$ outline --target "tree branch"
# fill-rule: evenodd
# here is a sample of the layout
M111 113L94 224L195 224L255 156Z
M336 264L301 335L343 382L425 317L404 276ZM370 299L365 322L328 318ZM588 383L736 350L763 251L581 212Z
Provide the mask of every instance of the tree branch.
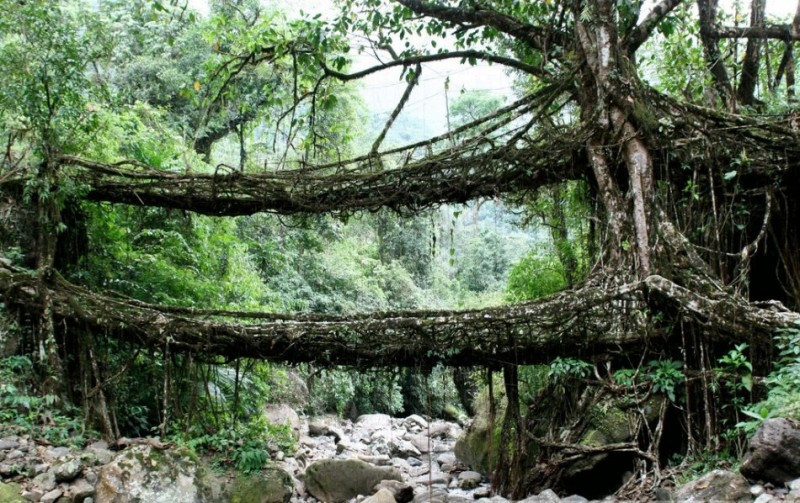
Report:
M623 43L627 50L628 54L632 54L650 37L657 26L664 18L685 0L662 0L631 32Z
M550 79L549 75L541 69L531 65L526 64L514 59L495 55L474 50L462 50L436 54L421 55L404 58L373 66L363 70L349 74L336 71L323 64L323 69L326 75L345 81L356 80L377 72L400 66L405 67L413 65L456 58L465 59L473 58L510 67L535 76Z
M570 38L565 34L551 29L546 30L540 27L521 22L514 18L483 6L471 9L450 7L422 0L394 0L418 14L461 25L466 24L474 27L489 26L499 31L524 42L535 49L546 51L549 46L555 45L564 46Z
M755 37L749 37L747 43L740 81L737 91L737 97L739 102L745 105L753 105L755 101L755 89L758 79L759 62L761 53L762 39ZM758 29L763 28L765 9L765 0L752 0L751 7L751 21L750 25L751 29Z
M717 13L717 0L697 0L699 14L700 30L701 40L703 44L706 61L707 66L714 79L717 92L725 105L730 108L732 104L732 88L719 47L716 27L717 23L716 19Z
M381 132L372 145L370 152L371 155L377 155L381 144L392 125L404 107L408 100L414 87L418 84L420 78L422 67L420 63L417 63L414 70L414 74L407 84L407 86L404 92Z
M800 34L794 32L791 24L776 24L767 26L753 27L720 27L713 32L713 36L718 39L744 38L749 39L775 39L789 41L800 41Z

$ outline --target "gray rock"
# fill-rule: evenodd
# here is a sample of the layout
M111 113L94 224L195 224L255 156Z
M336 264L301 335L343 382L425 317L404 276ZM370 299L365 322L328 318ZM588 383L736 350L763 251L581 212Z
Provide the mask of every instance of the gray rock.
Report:
M28 490L22 490L21 496L24 500L34 502L39 502L44 494L40 490L34 489Z
M453 424L439 421L431 423L429 430L430 434L432 438L448 438L454 440L457 438L459 428L455 427Z
M800 478L796 478L798 479L793 480L788 483L787 482L787 486L791 492L800 492Z
M318 499L327 503L340 503L360 495L370 494L374 486L383 480L402 480L400 472L393 468L375 466L356 459L324 459L311 464L305 471L305 486L309 493Z
M415 456L420 456L422 453L410 441L397 438L394 438L389 441L388 446L390 451L393 456L400 456L404 457Z
M64 458L70 454L70 450L65 447L49 447L44 450L42 457L48 462L53 462L60 459Z
M755 497L757 497L765 493L765 488L761 485L757 485L750 486L750 494Z
M440 454L436 457L436 461L441 465L447 464L452 465L456 465L456 459L455 455L451 452L448 452Z
M334 426L336 419L334 418L323 416L311 420L308 425L309 435L314 436L331 436L337 443L345 437L344 433Z
M417 490L415 490L415 495L412 503L448 503L448 493L446 489L434 487L429 490L427 487L421 487Z
M77 503L81 503L85 501L86 498L94 496L95 492L94 486L84 479L82 478L74 482L67 488L66 495L73 501Z
M355 422L356 427L367 431L388 430L392 429L392 418L385 414L365 414L360 416L359 416Z
M434 465L433 470L427 472L413 478L413 482L417 485L425 486L432 485L447 485L450 480L450 476L438 469L438 466Z
M416 425L418 427L422 429L428 429L428 422L423 418L416 414L412 414L414 415L409 416L404 420L404 424L407 428L412 425Z
M58 482L68 482L73 480L82 472L83 466L78 459L73 458L65 462L59 464L54 467L55 480Z
M542 491L536 495L532 496L520 501L519 503L557 503L561 501L559 497L552 489L547 489Z
M463 471L459 476L459 487L463 489L471 489L475 488L479 485L482 480L482 476L480 473L472 471Z
M387 455L365 455L361 454L356 456L360 460L371 464L381 466L386 466L390 465L392 459Z
M63 495L63 491L57 488L44 494L40 500L41 503L53 503L57 500Z
M753 503L769 503L776 500L772 495L765 493L757 497Z
M17 437L7 437L0 439L0 450L7 450L16 449L19 445L19 441Z
M422 453L428 453L432 449L430 449L432 442L429 443L429 439L426 435L418 434L411 434L406 437L409 442L417 449Z
M403 482L394 480L383 480L376 485L373 489L374 491L387 490L391 493L397 503L408 503L414 499L414 491L412 486Z
M37 489L41 490L42 494L48 492L52 490L56 487L56 477L53 471L47 471L36 476L32 481L33 486Z
M675 492L675 500L687 503L711 501L752 501L749 490L750 486L741 474L723 470L714 470L678 488Z
M103 465L110 463L115 456L115 453L102 445L108 445L104 442L95 442L86 448L86 453L94 456L94 459L92 463L86 462L87 465L92 465L96 466Z
M24 457L25 453L18 449L14 449L7 453L5 459L6 461L10 461L19 459Z
M375 494L364 499L362 503L397 503L391 491L381 488L383 489L378 490Z
M297 437L299 437L301 420L298 415L289 405L283 404L270 404L264 407L264 415L268 422L274 425L287 425L290 427Z
M508 503L507 499L501 496L497 495L496 495L489 498L483 498L476 501L479 501L483 503Z
M758 430L749 443L747 453L739 471L750 480L768 481L777 485L786 483L800 477L800 423L784 418L776 418L764 420Z
M8 478L13 476L19 474L21 470L21 466L12 462L4 462L0 464L0 477Z
M412 468L410 464L405 459L397 458L392 458L389 464L404 473L409 473Z
M588 499L582 496L575 494L576 495L571 495L566 497L562 499L561 500L562 503L588 503Z

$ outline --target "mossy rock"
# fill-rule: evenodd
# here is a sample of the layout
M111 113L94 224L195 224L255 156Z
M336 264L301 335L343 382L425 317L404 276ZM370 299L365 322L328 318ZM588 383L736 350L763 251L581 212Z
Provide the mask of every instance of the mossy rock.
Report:
M474 406L475 416L460 438L457 440L454 451L458 460L468 465L474 470L485 475L489 473L490 461L489 456L490 446L494 446L493 453L492 466L497 462L499 451L498 447L506 409L505 391L502 384L495 386L495 409L494 429L490 416L490 408L488 388L484 388L476 397Z
M158 503L193 503L219 501L216 492L219 486L210 477L210 471L189 449L181 448L162 450L155 449L148 445L129 447L117 455L112 462L99 469L96 501L113 501L126 499L132 501L146 501Z
M22 487L18 484L14 483L4 483L0 482L0 503L28 503L21 496Z
M240 476L236 478L231 487L227 500L233 503L287 503L291 497L293 488L292 478L284 471L276 468L268 468L256 475L246 476Z
M326 503L340 503L361 495L371 494L374 486L384 480L393 480L402 481L402 477L398 469L372 465L357 459L324 459L313 463L306 470L304 480L307 491L318 499Z

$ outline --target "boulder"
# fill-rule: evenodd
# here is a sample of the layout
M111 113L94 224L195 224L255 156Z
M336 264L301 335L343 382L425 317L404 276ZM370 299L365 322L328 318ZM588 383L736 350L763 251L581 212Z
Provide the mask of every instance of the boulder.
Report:
M387 489L379 489L375 494L364 499L362 503L397 503L391 491Z
M56 478L54 473L51 469L36 476L32 481L33 487L45 493L53 490L56 486Z
M674 494L676 500L687 503L695 503L710 501L753 501L749 490L750 486L745 478L737 473L725 470L714 470L678 488Z
M481 391L475 401L475 416L467 428L458 439L455 446L455 454L458 460L469 466L474 470L486 475L489 467L489 444L497 445L498 438L490 438L499 436L499 428L502 424L506 406L506 401L502 399L505 395L503 385L495 387L496 414L494 420L494 431L492 427L489 402L488 388ZM497 456L497 448L493 454Z
M400 472L393 468L375 466L356 459L325 459L313 463L306 469L304 482L307 491L316 498L326 503L340 503L357 496L371 494L374 486L383 480L402 480Z
M43 495L40 500L40 503L55 503L63 494L63 490L57 488Z
M155 449L149 445L138 445L129 448L118 454L113 461L100 469L96 490L96 500L100 503L118 501L150 501L156 503L209 501L197 483L201 471L194 457L189 452L178 449L163 451Z
M465 471L460 474L458 478L459 482L459 487L463 489L472 489L477 487L480 483L482 479L482 475L480 473L473 471Z
M420 434L410 434L405 438L421 453L429 453L433 443L426 435Z
M404 425L407 429L412 430L415 425L419 429L428 429L428 423L425 419L420 416L416 414L409 415L404 421Z
M431 438L446 438L457 439L457 432L461 429L451 424L446 422L439 421L431 423L429 430Z
M268 422L274 425L280 425L278 426L288 425L291 429L296 438L299 438L300 428L301 423L300 418L296 412L288 405L284 404L271 404L264 407L264 415Z
M112 462L102 467L99 471L94 500L98 503L125 501L136 501L156 503L206 503L222 501L237 503L285 503L289 501L293 485L291 477L283 470L276 468L265 469L256 477L217 478L210 468L187 449L158 450L149 445L137 445L120 452Z
M113 451L109 450L107 442L102 441L91 443L86 449L85 452L94 455L96 465L104 465L109 463L114 458L115 454Z
M547 489L535 495L520 501L519 503L559 503L561 500L557 494L551 489Z
M800 423L784 418L776 418L764 420L756 433L750 441L745 458L739 471L750 480L764 481L776 484L784 484L800 477Z
M358 417L355 423L356 426L361 429L370 431L385 430L390 430L392 427L392 419L389 415L383 414L365 414Z
M430 489L420 487L415 492L413 503L448 503L448 492L446 489L435 487Z
M68 482L73 480L83 471L83 467L78 459L73 458L55 466L53 471L56 482Z
M68 487L65 495L72 501L77 503L81 503L85 501L85 499L94 496L95 492L95 488L89 482L82 478L76 481L69 486Z
M293 480L285 471L274 468L263 469L258 475L237 477L231 485L223 490L223 499L217 501L227 501L231 503L287 503L291 498L293 486Z
M334 418L322 416L324 417L320 417L314 418L308 423L309 435L314 436L331 436L337 444L344 437L344 433L339 430L336 426L336 419Z
M408 503L414 499L414 491L411 485L395 480L383 480L373 488L374 491L387 490L391 492L396 503Z

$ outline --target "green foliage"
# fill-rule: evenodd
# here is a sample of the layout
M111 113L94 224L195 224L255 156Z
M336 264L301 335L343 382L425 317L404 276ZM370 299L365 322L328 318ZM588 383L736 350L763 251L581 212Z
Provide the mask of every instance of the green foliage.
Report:
M343 417L353 412L358 414L371 413L381 413L396 414L403 410L404 403L399 375L390 371L358 372L331 369L321 371L319 375L314 378L311 388L311 401L310 408L312 412L317 413L332 411Z
M570 379L582 379L588 377L594 367L591 363L579 359L567 357L556 357L550 364L547 376L554 383L563 383Z
M96 127L97 100L104 96L104 89L89 79L86 71L90 63L102 55L106 48L102 24L96 22L96 14L80 7L68 8L42 0L19 2L3 0L0 5L0 67L4 68L4 79L0 91L0 130L11 138L28 133L32 135L26 141L42 157L55 153L74 153L80 150Z
M469 241L464 252L464 257L458 262L460 279L468 290L475 292L482 292L492 289L498 289L505 280L505 276L508 266L508 258L497 233L489 229L482 229L479 235Z
M667 360L652 360L648 362L640 369L625 368L616 370L613 374L613 379L616 384L625 387L633 388L641 384L649 386L653 393L658 393L666 395L672 403L678 400L677 387L686 380L683 371L684 363L679 360L665 359Z
M83 447L84 441L84 429L80 412L73 407L61 403L60 399L53 395L41 395L34 386L37 381L31 360L27 356L15 355L0 359L0 435L5 429L7 434L24 432L34 437L56 445Z
M749 421L742 421L737 426L745 431L748 435L754 433L762 420L774 417L785 417L800 420L800 327L781 330L775 338L775 345L779 352L774 369L765 380L767 388L767 399L746 407L741 412L752 419Z
M202 433L193 428L185 435L175 437L175 440L187 446L196 452L200 452L210 455L219 467L232 467L244 473L256 472L268 465L270 458L269 454L270 450L281 450L288 454L293 454L295 447L295 441L290 427L286 425L271 425L261 415L247 422L239 423L233 427L224 428L212 433Z
M463 90L460 94L456 96L449 108L452 118L451 125L455 128L473 121L490 114L494 112L502 106L503 99L485 90Z
M509 300L517 302L536 299L550 295L564 289L567 285L562 264L555 258L533 250L511 268L506 289L506 294Z
M678 360L652 360L646 364L644 373L645 379L652 383L652 391L655 393L664 393L672 402L676 402L676 396L677 386L682 383L685 379L683 372L683 362Z

